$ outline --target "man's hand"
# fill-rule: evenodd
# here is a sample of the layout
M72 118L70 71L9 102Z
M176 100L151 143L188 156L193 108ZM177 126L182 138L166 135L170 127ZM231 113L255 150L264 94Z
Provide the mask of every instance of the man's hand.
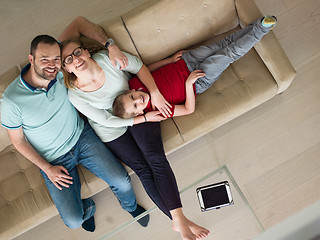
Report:
M145 119L146 117L147 122L159 122L168 118L162 116L160 111L152 111L150 112L149 112L145 114Z
M127 58L119 48L114 44L108 47L109 53L109 57L112 64L115 68L117 66L116 62L117 62L121 65L120 70L126 69L126 68L128 65L128 60Z
M46 173L48 177L55 186L60 190L62 190L61 186L63 186L67 188L72 184L73 184L72 179L71 175L70 177L68 171L62 166L53 166L53 165L48 168L45 173Z
M160 111L162 115L166 117L170 117L170 116L172 112L170 108L172 107L166 100L158 90L157 92L151 93L150 92L151 98L151 102L153 110L156 110L156 108Z

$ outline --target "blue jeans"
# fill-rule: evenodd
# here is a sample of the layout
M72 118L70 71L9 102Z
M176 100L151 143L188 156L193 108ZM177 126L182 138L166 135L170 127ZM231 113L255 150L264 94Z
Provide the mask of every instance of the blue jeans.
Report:
M220 76L222 73L229 65L243 56L258 42L270 31L272 27L263 27L261 23L261 19L258 19L246 27L239 30L219 41L206 46L201 46L195 49L185 52L182 57L186 63L190 72L197 70L201 70L207 74L203 77L199 78L195 83L196 91L197 94L202 93L208 89Z
M92 172L98 177L107 182L120 203L123 209L129 212L134 211L137 207L136 198L131 183L130 177L124 168L117 159L104 145L87 123L76 145L66 154L51 162L52 165L61 165L65 167L72 178L73 184L68 187L70 188L62 187L62 190L57 189L44 172L41 171L52 198L57 208L64 223L70 228L78 228L83 222L91 217L95 212L95 204L90 198L81 200L81 186L76 166L79 163Z

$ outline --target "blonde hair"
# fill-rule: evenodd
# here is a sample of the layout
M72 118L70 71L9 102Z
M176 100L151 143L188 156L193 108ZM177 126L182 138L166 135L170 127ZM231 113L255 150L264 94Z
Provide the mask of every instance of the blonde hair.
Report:
M61 53L62 54L63 49L70 43L75 43L77 44L84 49L88 50L91 56L96 53L102 50L106 50L105 46L104 46L100 43L92 39L87 38L83 36L79 38L75 37L64 41L59 44ZM62 67L61 69L63 73L64 77L64 83L66 87L71 89L75 88L75 84L77 77L74 73L69 73L64 67L63 61L61 58L62 63Z

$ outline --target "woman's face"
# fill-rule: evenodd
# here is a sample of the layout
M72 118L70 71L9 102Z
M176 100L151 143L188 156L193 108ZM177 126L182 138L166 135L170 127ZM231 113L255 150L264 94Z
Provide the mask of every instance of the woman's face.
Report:
M88 51L81 48L77 43L71 42L70 43L66 45L62 51L62 64L65 69L70 73L72 73L76 74L87 69L91 59Z

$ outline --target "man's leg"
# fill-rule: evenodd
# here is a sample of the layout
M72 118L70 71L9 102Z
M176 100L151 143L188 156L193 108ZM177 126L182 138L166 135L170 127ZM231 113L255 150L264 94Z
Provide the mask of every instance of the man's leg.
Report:
M135 141L139 147L143 154L146 161L150 167L152 171L155 183L160 194L168 209L171 210L183 207L182 206L180 196L175 176L167 159L164 150L162 141L160 123L158 122L152 123L150 122L148 123L139 124L129 128L129 132L130 131Z
M79 163L92 172L98 177L102 179L107 182L120 203L121 207L125 210L129 212L133 211L137 208L136 197L131 184L131 179L127 172L118 160L110 151L101 141L94 132L88 123L84 129L82 133L76 146L76 154L79 158Z
M70 152L50 163L53 165L61 165L65 167L69 173L72 178L73 183L68 188L61 186L63 190L58 190L43 171L40 171L44 178L49 191L62 219L66 225L70 228L76 228L80 227L83 223L94 215L96 209L93 200L87 199L81 200L81 195L80 190L81 186L76 166L76 160L75 160L71 150Z

